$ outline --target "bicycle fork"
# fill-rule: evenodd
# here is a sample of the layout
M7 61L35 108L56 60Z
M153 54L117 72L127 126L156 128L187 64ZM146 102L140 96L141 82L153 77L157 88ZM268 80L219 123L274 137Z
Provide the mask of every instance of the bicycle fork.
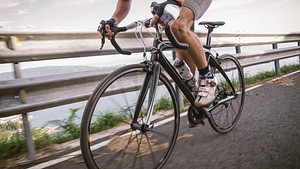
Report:
M161 70L161 68L158 62L152 62L154 63L150 66L143 83L141 91L139 95L131 126L132 130L139 130L142 132L150 131L153 126L151 126L150 122L153 112L153 110L155 102L155 98L157 90L159 78ZM141 113L141 109L142 111L143 104L147 96L148 93L148 103L146 117L146 118L141 125L138 121L139 116Z

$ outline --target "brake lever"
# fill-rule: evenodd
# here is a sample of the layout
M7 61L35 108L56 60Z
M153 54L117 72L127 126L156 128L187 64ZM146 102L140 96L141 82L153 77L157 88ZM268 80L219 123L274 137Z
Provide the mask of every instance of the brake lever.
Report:
M115 25L110 25L110 27L111 31L115 34L111 37L113 38L110 40L112 44L117 51L122 54L129 55L132 53L130 50L123 50L118 44L115 39L115 37L118 32L122 32L127 30L127 27L118 27ZM107 32L105 28L105 27L108 23L104 20L102 20L99 25L97 31L99 31L101 34L102 37L100 49L101 51L105 43L105 35Z
M102 20L99 25L98 28L98 32L99 30L102 36L100 49L101 51L105 43L105 32L106 34L105 25L107 24L106 21Z
M101 40L101 44L100 49L101 51L105 43L105 39L104 34L105 33L101 34L103 38Z

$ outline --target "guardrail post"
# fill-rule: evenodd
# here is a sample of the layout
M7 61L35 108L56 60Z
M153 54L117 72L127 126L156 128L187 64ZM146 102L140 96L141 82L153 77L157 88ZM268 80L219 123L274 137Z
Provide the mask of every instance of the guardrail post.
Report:
M237 54L241 53L241 46L235 46L235 49Z
M240 54L241 52L241 46L235 46L236 54ZM244 73L244 68L242 66L242 70Z
M182 95L181 91L177 85L175 83L175 87L178 103L179 103L179 107L182 108L184 107L183 95ZM173 50L172 53L173 59L174 61L177 57L177 55L176 50Z
M35 146L32 137L32 135L27 113L23 113L22 116L23 124L25 132L26 141L27 149L29 156L29 158L33 159L35 156ZM16 79L21 78L21 72L18 63L13 63L15 76ZM20 102L25 103L27 98L26 91L23 89L22 88L19 92L19 96Z
M298 41L298 46L300 46L300 41ZM299 56L299 65L300 63L300 54Z
M276 75L280 75L280 65L279 60L275 60L274 62L275 66L275 71ZM277 43L273 43L275 44L272 44L272 48L274 49L278 49L278 47Z
M16 50L18 47L19 39L15 36L9 36L8 38L7 36L6 42L7 48L11 49L12 50Z

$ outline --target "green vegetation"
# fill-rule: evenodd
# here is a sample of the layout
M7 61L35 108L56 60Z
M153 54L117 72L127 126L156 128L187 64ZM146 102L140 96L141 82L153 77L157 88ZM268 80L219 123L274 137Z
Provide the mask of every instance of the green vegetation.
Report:
M15 131L19 129L23 129L23 125L18 121L9 121L6 123L0 124L0 138L4 138L11 137L12 134L11 131Z
M59 132L56 132L50 136L52 142L55 143L61 143L78 138L79 138L80 132L80 128L79 126L75 124L74 120L76 119L80 119L76 114L76 112L81 108L78 108L74 109L70 109L71 113L71 114L67 119L59 120L48 121L46 125L51 124L55 126L59 126L58 131Z
M295 64L293 65L287 65L280 68L282 74L285 74L290 73L295 71L300 70L300 64Z
M93 133L109 129L118 125L122 122L123 122L129 118L126 114L123 114L107 113L104 115L99 115L96 119L91 125L91 129L90 127L91 133Z
M50 132L50 128L46 127L32 128L33 139L37 150L41 149L53 144L57 144L65 142L71 140L79 138L80 132L80 127L75 122L75 120L80 118L75 114L80 108L70 109L70 116L65 119L61 120L55 120L47 122L46 125L59 126L54 132ZM3 124L0 124L0 159L5 159L22 153L26 153L26 145L25 136L21 119L16 121L9 121ZM129 119L130 115L127 113L132 106L121 110L117 113L109 112L97 116L91 125L91 133L93 133L105 130L112 128ZM173 105L169 98L161 98L154 106L154 114L158 111L163 110L171 109Z
M271 71L269 72L262 72L254 76L249 76L245 75L245 83L248 84L252 84L265 79L271 78L277 76L275 72L276 71ZM294 65L290 65L284 66L280 68L281 74L285 74L295 71L300 70L300 64L296 64Z
M224 79L224 81L218 82L217 86L218 86L219 89L229 89L230 88L230 84ZM236 79L232 79L231 82L234 87L238 87L240 85L240 81Z
M6 123L2 124L0 124L1 131L0 140L0 160L8 158L14 156L18 154L24 153L28 150L26 148L25 135L23 131L23 127L22 123L19 119L18 121L10 121ZM34 144L35 142L36 149L40 149L48 146L54 143L50 140L50 136L51 135L47 134L48 129L43 127L41 128L34 128L32 129Z
M173 104L170 98L169 98L164 97L160 99L154 106L154 113L158 112L156 111L165 110L171 109L173 108Z
M9 139L7 138L2 138L0 141L0 159L4 159L20 153L25 152L26 149L25 138L23 135L18 132L14 133L13 133L11 137Z
M269 78L274 77L276 76L275 71L270 71L272 72L262 72L254 76L246 76L245 79L245 83L248 84L252 84L265 79Z
M51 124L58 127L55 132L51 132L49 127L34 128L32 129L33 137L34 142L37 150L44 148L52 144L62 143L74 139L79 138L80 133L80 129L79 125L75 124L75 120L80 118L76 114L79 108L75 109L70 109L71 113L69 117L62 120L58 120L50 121L46 124ZM25 153L26 151L26 145L23 127L22 123L19 119L18 121L9 121L6 123L0 124L0 160L3 159L9 158L18 154ZM91 132L93 133L109 129L118 125L126 120L130 119L130 115L127 113L135 106L131 106L121 110L117 113L111 112L107 112L102 115L98 115L91 125ZM158 111L171 109L173 107L172 102L170 98L162 97L154 106L154 113L158 112ZM274 71L270 72L264 72L252 77L245 77L246 84L255 83L261 80L272 77L276 76ZM299 64L295 65L285 66L281 68L281 73L284 74L292 72L300 69ZM185 104L189 101L184 97L184 102ZM143 108L143 113L145 114L147 108Z
M17 131L23 128L23 127L21 123L17 121L9 121L6 123L0 124L0 159L11 156L12 155L18 153L23 152L26 146L25 145L25 140L21 133L20 133ZM14 133L12 132L10 131L14 131Z

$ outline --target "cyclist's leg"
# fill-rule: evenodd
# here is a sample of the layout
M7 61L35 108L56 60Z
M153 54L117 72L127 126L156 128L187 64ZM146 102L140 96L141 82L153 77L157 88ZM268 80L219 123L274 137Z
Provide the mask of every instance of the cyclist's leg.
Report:
M185 43L189 44L189 48L185 51L182 51L182 50L178 52L178 57L184 59L187 63L187 64L192 66L191 61L193 61L195 65L198 69L202 69L208 66L207 65L207 64L204 51L199 39L195 33L190 30L190 28L192 25L194 21L194 15L193 11L189 8L183 6L181 11L180 16L172 25L171 27L173 32L178 40ZM193 70L192 67L191 70Z
M191 58L186 50L176 50L177 56L179 59L183 59L189 67L191 71L193 74L194 76L195 74L196 66L192 58Z
M183 5L182 12L181 10L180 17L173 27L177 30L178 34L177 36L181 36L183 34L187 36L186 39L188 39L192 38L190 46L193 45L193 49L187 52L188 51L181 50L177 50L178 56L180 59L184 59L185 61L189 66L193 73L194 75L194 71L196 66L200 70L207 67L207 65L203 48L198 38L190 29L194 21L194 20L198 20L205 12L211 4L212 0L186 0ZM181 28L186 31L185 33L179 32L183 30L179 30L176 28ZM197 56L193 58L189 56Z
M179 57L185 60L192 70L195 65L199 71L200 75L198 94L195 103L198 106L205 106L209 104L213 101L216 85L213 75L209 72L205 55L203 48L197 36L190 29L195 19L197 19L201 17L210 5L211 1L203 1L189 0L183 7L181 11L180 16L172 25L172 30L179 41L189 44L189 48L186 52L182 51L178 52ZM196 9L201 10L199 13L195 12ZM193 60L194 64L190 62Z

